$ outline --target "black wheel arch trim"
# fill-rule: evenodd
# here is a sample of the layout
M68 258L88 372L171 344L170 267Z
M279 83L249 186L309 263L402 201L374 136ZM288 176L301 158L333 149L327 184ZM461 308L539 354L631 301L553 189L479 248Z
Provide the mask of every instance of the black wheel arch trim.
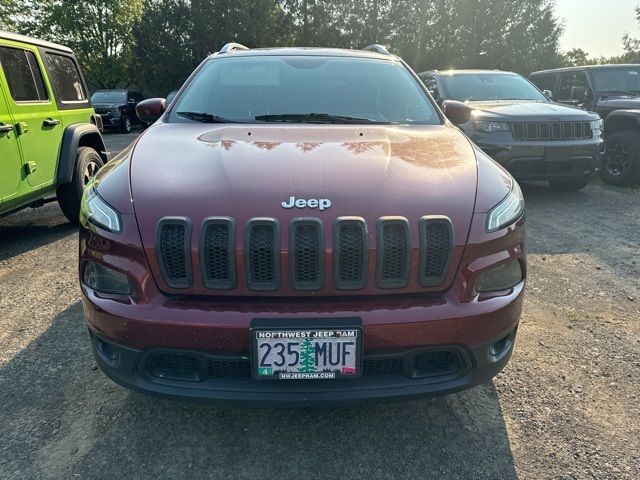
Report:
M77 150L79 146L89 146L95 149L102 158L105 163L109 160L102 135L96 125L89 123L80 123L67 126L64 132L60 150L57 175L57 185L69 184L73 178Z
M614 133L625 130L636 130L640 131L640 110L615 110L607 115L604 122L605 135L608 136Z

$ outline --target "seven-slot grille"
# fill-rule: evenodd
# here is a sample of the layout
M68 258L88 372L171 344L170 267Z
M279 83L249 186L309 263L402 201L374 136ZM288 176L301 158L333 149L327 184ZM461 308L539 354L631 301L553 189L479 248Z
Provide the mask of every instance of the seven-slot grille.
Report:
M412 254L411 225L405 217L382 217L376 223L375 285L381 289L401 289L407 287L412 275L416 275L420 285L427 288L442 286L448 274L454 247L453 228L449 219L442 216L425 216L419 220L419 264L412 267ZM319 218L295 218L288 224L288 243L289 285L292 290L307 291L319 291L325 286L325 227ZM237 284L236 249L236 225L233 219L226 217L210 217L203 222L198 243L201 280L205 288L213 290L232 290ZM280 269L280 223L274 218L254 218L247 222L244 232L244 276L248 289L256 291L276 291L282 288ZM357 290L366 288L369 276L368 228L364 219L359 217L340 217L333 224L332 247L332 284L337 290ZM161 272L166 283L171 289L188 289L193 283L191 268L191 223L189 219L172 217L160 220L156 233L156 249Z
M159 253L159 259L160 267L167 285L172 288L181 289L188 288L191 284L191 265L189 252L190 248L191 222L186 218L172 217L162 219L158 225L156 233L156 249Z
M247 283L250 289L260 291L272 291L278 289L279 281L280 250L279 245L279 226L277 220L267 218L251 219L246 226L245 260Z
M515 123L511 124L513 139L520 141L544 141L549 140L556 141L583 140L592 138L592 130L589 122L539 122L535 123Z
M297 290L318 290L322 287L323 279L324 244L323 240L322 223L318 218L302 218L293 220L290 231L289 252L291 259L290 280L293 288Z
M207 288L230 289L234 287L236 278L235 255L235 223L232 218L220 217L207 218L203 223L200 245L200 260L203 282Z

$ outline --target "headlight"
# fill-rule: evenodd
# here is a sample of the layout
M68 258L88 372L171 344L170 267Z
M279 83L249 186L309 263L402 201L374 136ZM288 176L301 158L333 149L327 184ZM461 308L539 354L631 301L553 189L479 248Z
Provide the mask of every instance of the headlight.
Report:
M481 273L478 277L475 284L475 288L478 293L502 291L510 289L522 281L523 277L522 267L519 260L515 259Z
M476 130L482 132L486 133L501 132L506 132L510 131L510 125L507 123L496 122L490 121L475 121L474 124Z
M592 132L597 133L602 132L604 125L604 123L602 119L598 119L590 122L589 121Z
M487 214L486 227L486 232L489 233L496 231L509 225L518 219L524 212L524 200L523 195L519 186L513 179L512 188L508 195Z
M122 225L120 215L117 211L102 199L95 190L94 186L90 185L85 191L82 200L80 214L81 218L98 227L113 233L121 233L122 229Z
M131 286L128 277L124 274L112 269L91 261L86 262L82 278L85 285L99 292L109 294L129 295L132 293Z

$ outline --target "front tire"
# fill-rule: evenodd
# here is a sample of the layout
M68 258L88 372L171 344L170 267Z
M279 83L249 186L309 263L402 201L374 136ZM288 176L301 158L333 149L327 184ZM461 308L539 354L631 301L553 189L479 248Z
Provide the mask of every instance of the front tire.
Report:
M589 181L588 179L570 179L566 180L549 180L549 184L553 189L565 191L578 191L584 188L588 185Z
M126 134L131 133L132 129L132 125L131 120L129 116L125 114L121 118L121 133L125 133Z
M91 181L100 168L104 165L104 161L97 151L89 147L80 147L77 151L76 160L72 180L70 183L59 186L57 192L58 202L62 211L65 216L72 224L79 224L80 205L83 194L87 184Z
M628 130L614 133L606 139L606 152L603 158L602 166L600 170L600 174L603 180L608 183L619 186L629 186L640 183L640 132Z

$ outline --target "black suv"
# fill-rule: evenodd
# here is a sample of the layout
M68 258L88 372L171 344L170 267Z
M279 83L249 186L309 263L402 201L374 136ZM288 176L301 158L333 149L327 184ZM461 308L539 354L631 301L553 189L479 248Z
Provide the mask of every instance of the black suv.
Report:
M472 110L472 118L459 126L477 146L521 180L546 180L553 188L565 190L579 190L588 184L590 175L599 167L601 152L604 142L601 136L602 121L596 113L584 111L576 107L554 103L532 83L518 74L494 70L451 70L422 72L419 76L438 103L445 106L447 102L456 101L465 102Z
M140 92L128 90L98 90L92 95L91 100L93 106L96 112L101 115L105 129L118 129L123 133L130 133L134 124L143 124L138 118L135 112L135 106L145 98Z
M556 101L596 112L605 120L604 125L607 152L604 156L600 174L606 182L618 185L627 186L640 183L640 65L635 65L602 65L566 68L536 72L530 75L530 80L540 88L551 91Z

